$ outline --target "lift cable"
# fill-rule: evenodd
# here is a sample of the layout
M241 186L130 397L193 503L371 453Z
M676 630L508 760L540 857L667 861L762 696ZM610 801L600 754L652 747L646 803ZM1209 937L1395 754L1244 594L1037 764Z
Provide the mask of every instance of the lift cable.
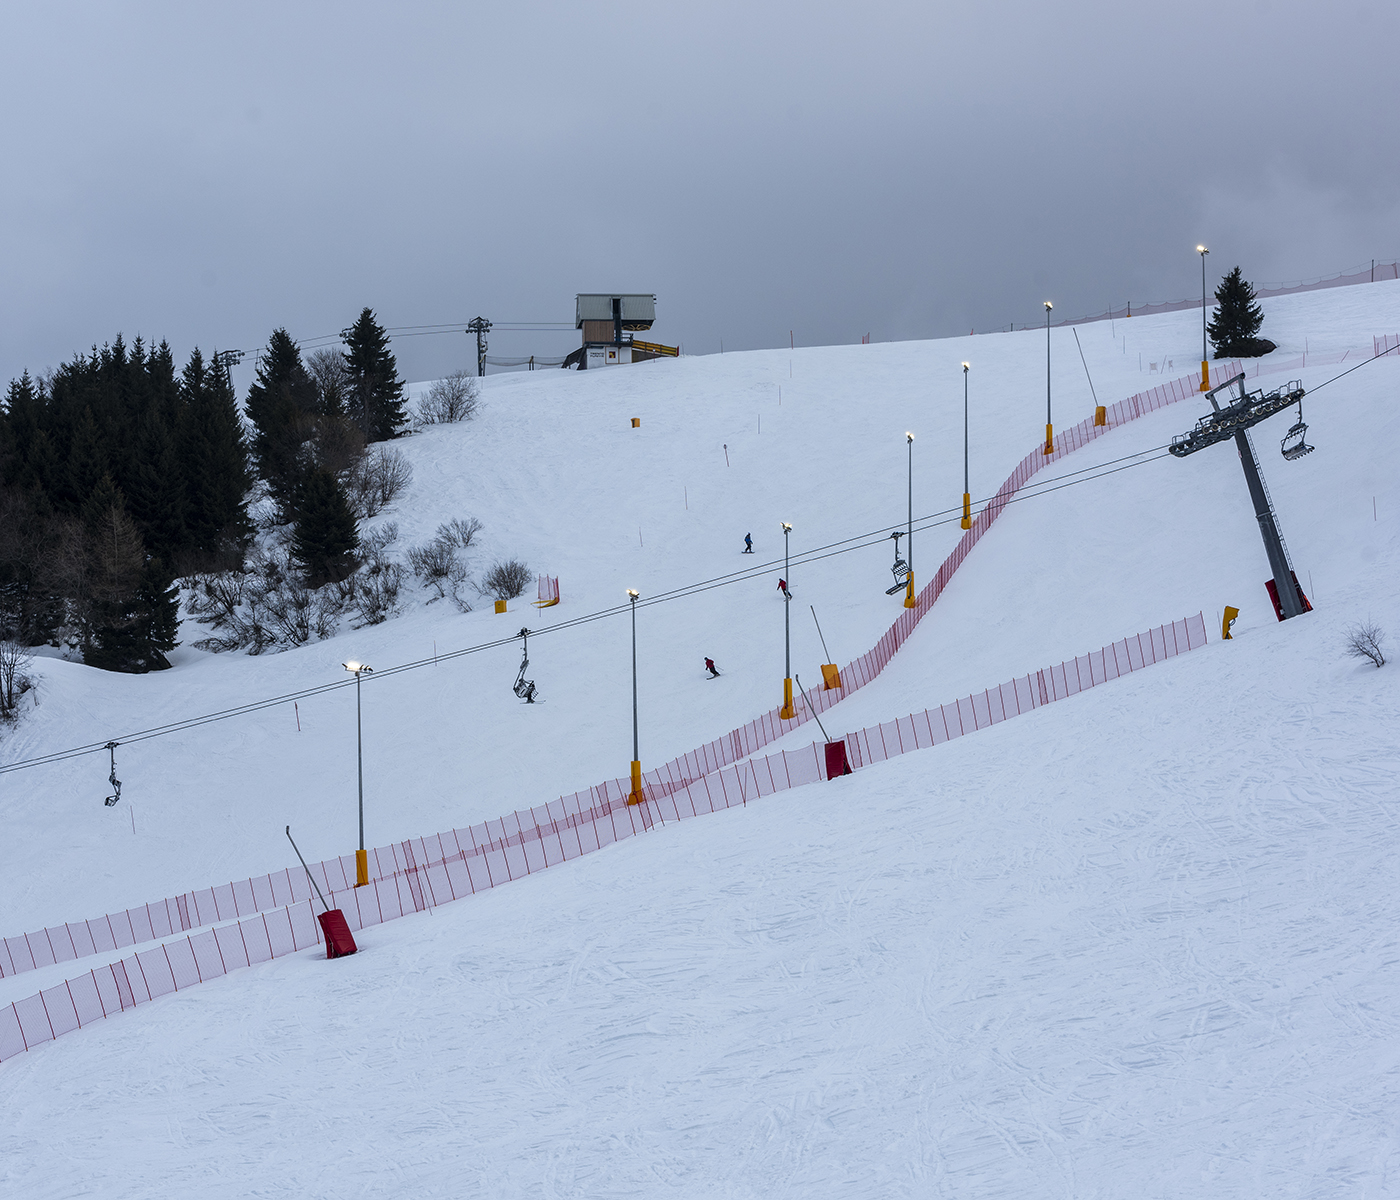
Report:
M148 740L350 687L355 681L346 678L189 718L165 723L116 739L122 745ZM1004 508L1170 457L1166 444L1037 483L1029 482L1002 502ZM637 607L647 607L695 596L718 588L762 577L775 571L783 560L776 558L738 571L687 584L637 601ZM817 547L792 556L793 566L814 563L854 551L883 545L889 537L885 527ZM381 669L373 678L386 677L513 644L519 637L519 633ZM0 775L28 768L56 763L107 749L110 738L0 765ZM541 628L533 636L557 633L627 613L631 604L623 603ZM961 504L916 519L914 529L923 532L961 521ZM1381 354L1364 361L1317 386L1313 392L1398 348L1394 346ZM976 501L980 507L994 500L995 496Z

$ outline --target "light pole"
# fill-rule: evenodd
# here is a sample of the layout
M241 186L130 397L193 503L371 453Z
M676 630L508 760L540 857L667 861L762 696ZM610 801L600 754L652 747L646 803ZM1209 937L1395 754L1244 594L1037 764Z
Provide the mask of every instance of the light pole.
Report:
M1050 374L1051 362L1050 325L1050 316L1053 306L1047 299L1044 303L1046 314L1047 351L1047 405L1046 438L1043 454L1049 456L1053 454L1053 428L1051 410L1051 378Z
M908 541L907 558L908 571L906 593L904 603L904 608L912 608L916 605L912 546L912 446L914 439L912 432L906 432L906 440L908 448L908 516L907 537Z
M964 374L964 405L965 413L964 464L965 470L963 502L963 513L961 521L961 528L967 530L971 528L970 495L968 460L968 373L970 369L970 364L964 361L962 367Z
M361 708L361 679L363 674L373 672L370 666L354 661L342 663L344 668L355 675L356 687L357 731L358 795L359 846L356 853L357 887L366 886L369 882L364 830L363 789L363 750Z
M640 593L635 589L628 589L627 593L631 608L632 642L633 753L633 758L630 765L631 789L628 796L628 805L639 805L643 799L639 750L637 672L636 629L635 617L637 600Z
M1199 244L1196 248L1201 257L1202 269L1202 325L1203 343L1201 368L1202 372L1200 391L1204 393L1210 390L1208 366L1207 335L1207 321L1206 317L1207 307L1206 256L1209 252L1208 248Z
M796 714L793 701L792 674L790 660L790 582L789 578L790 564L788 536L792 528L790 523L782 522L781 527L784 534L785 559L784 584L785 644L784 702L779 715L782 720L792 720Z

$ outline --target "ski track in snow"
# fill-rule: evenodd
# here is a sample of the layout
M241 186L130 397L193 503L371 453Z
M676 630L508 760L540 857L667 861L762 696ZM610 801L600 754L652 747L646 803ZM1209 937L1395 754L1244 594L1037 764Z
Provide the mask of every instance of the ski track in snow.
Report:
M1384 1197L1400 1191L1400 990L1396 895L1400 678L1341 658L1340 630L1368 614L1400 636L1396 370L1380 362L1304 402L1316 454L1282 465L1264 433L1255 438L1300 577L1312 570L1318 611L1281 626L1265 610L1263 557L1235 457L1222 447L1010 508L880 679L822 717L832 734L936 704L1195 609L1240 604L1237 638L929 751L631 840L508 887L362 932L362 954L330 964L311 951L176 993L0 1065L0 1191L7 1195L730 1197ZM656 589L728 567L745 531L802 515L825 541L902 513L902 433L929 404L929 364L971 359L1004 423L1034 389L1044 342L1031 335L725 356L587 379L491 379L481 427L410 440L418 485L438 506L394 512L410 542L459 512L482 516L502 553L537 529L539 568L560 574L567 616L612 602L628 583ZM136 804L138 836L102 808L96 759L5 779L2 804L15 836L0 851L5 934L280 866L283 816L339 849L353 814L344 774L347 692L304 707L302 744L266 715L134 748L121 773ZM388 761L366 776L383 840L484 818L617 773L627 690L621 626L540 640L542 709L507 706L511 653L365 690ZM403 641L497 636L500 622L419 606L400 620L279 657L214 659L188 652L166 677L123 680L47 661L40 708L4 740L7 758L70 744L139 712L141 724L325 679L350 652L397 662ZM781 681L781 609L764 580L637 614L646 662L644 762L659 761L768 708ZM821 650L797 619L814 602L839 662L867 648L895 615L875 589L887 550L804 568L792 624L805 664ZM1266 301L1271 337L1338 351L1400 326L1400 288L1377 285ZM661 513L659 495L711 433L745 465L721 493L690 482L691 515ZM1071 471L1164 441L1199 415L1189 400L1113 434L1064 462ZM547 409L581 457L491 464L561 387L581 410ZM1159 380L1114 368L1106 326L1080 329L1100 397L1114 400ZM827 453L837 430L850 481L784 498L780 476ZM789 357L802 375L765 414L763 448L728 433ZM1191 365L1192 314L1132 319L1128 345L1156 340ZM639 445L588 431L643 409L645 433L684 403L690 425ZM930 445L928 509L957 498L961 444ZM1035 434L1020 417L973 470L998 482ZM725 641L719 687L700 691L699 658ZM1077 355L1061 350L1056 388L1087 390ZM920 582L942 555L932 534L915 549ZM852 422L838 408L858 383L867 408ZM658 534L633 550L638 519ZM14 979L30 995L44 971Z

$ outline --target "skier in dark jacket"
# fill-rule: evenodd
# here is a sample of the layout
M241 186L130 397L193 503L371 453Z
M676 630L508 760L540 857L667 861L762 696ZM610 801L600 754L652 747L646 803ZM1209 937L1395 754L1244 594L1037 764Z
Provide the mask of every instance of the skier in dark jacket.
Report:
M742 553L753 554L753 545L751 533L746 533L744 541L746 548Z
M786 580L780 578L778 582L777 587L783 594L786 599L790 600L791 598L790 592L787 585Z
M706 657L704 660L706 670L710 673L710 678L717 678L720 674L712 658Z

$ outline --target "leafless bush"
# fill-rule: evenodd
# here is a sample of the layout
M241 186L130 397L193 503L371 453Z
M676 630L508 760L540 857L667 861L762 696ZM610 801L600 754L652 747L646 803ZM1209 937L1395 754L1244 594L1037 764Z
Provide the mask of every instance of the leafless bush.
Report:
M412 469L406 457L398 450L376 444L347 471L343 480L352 511L357 518L364 519L375 516L402 493L412 481Z
M398 537L398 523L391 521L383 524L377 529L363 535L360 544L360 551L365 561L371 562L384 560L386 548L396 542Z
M515 559L496 562L486 575L480 588L482 594L490 595L497 601L514 599L521 595L531 580L531 572L527 564Z
M470 547L476 535L482 528L481 522L474 518L459 519L440 524L433 539L425 545L409 548L408 561L415 575L427 586L434 588L438 594L428 602L450 597L461 611L470 611L470 605L464 597L463 587L468 581L468 567L459 556L459 551Z
M436 538L449 541L459 548L464 550L470 547L475 537L483 528L482 523L475 518L457 518L439 525Z
M480 402L480 380L466 369L456 371L433 383L427 392L419 400L417 410L418 421L422 425L453 423L468 420L473 416Z
M247 571L202 575L193 579L185 610L219 632L193 644L199 649L216 652L244 649L255 655L272 648L295 646L332 635L351 598L344 587L332 585L314 589L304 586L284 547L259 548L249 558Z
M344 352L329 347L311 352L305 359L305 368L316 388L319 412L329 414L344 414L349 403L354 389L354 382Z
M18 700L33 684L26 671L32 663L33 657L29 649L18 642L7 638L0 641L0 719L9 719L13 717Z
M401 565L393 560L373 560L353 576L353 607L364 625L380 624L397 611L405 573Z
M1384 631L1371 619L1351 625L1344 633L1346 654L1351 657L1368 660L1378 668L1384 665L1386 661L1382 648L1386 636Z

